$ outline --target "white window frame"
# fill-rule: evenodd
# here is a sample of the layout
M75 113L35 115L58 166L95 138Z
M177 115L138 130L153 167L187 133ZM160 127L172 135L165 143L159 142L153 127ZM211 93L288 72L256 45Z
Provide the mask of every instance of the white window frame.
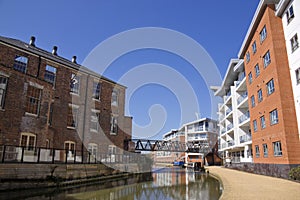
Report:
M260 41L261 43L266 39L267 35L267 31L266 26L264 26L261 31L260 34Z
M42 91L43 89L42 85L41 87L37 84L29 82L26 93L26 109L25 107L26 112L25 113L29 115L36 116L38 116L40 111L41 104L42 98ZM34 98L33 96L29 96L28 92L29 88L30 87L31 87L37 90L39 90L39 94L38 98ZM31 107L36 105L37 106L36 111L35 113L31 112L31 110L27 110L28 107L27 104L34 104L29 107Z
M300 66L299 68L295 70L296 80L296 85L299 85L300 83Z
M268 50L263 57L264 65L265 69L271 62L271 58L270 51Z
M56 78L57 68L49 65L46 65L44 76L44 80L47 82L51 83L53 86L54 88L55 86Z
M278 120L279 122L278 117L278 113L277 109L275 109L271 111L270 114L270 124L273 125L278 124Z
M99 158L97 157L98 155L98 145L95 143L89 143L88 146L88 150L93 158L92 160L96 158Z
M291 50L293 54L297 49L298 49L299 45L297 34L295 34L290 40L291 46Z
M100 114L100 110L96 110L92 109L91 112L91 122L90 131L94 132L98 132L99 130L100 125L99 124ZM96 128L95 130L94 126L91 125L94 123L97 125L95 126Z
M73 141L65 141L64 144L64 150L68 150L68 153L71 152L73 156L76 150L76 143ZM74 148L73 150L72 148L72 144Z
M263 145L263 151L264 155L262 156L267 157L268 157L268 146L265 142Z
M6 76L2 76L0 73L0 109L4 109L5 104L6 92L8 81L8 77Z
M258 102L261 102L263 99L262 89L259 89L257 93L258 97Z
M282 156L282 146L280 141L275 141L277 142L273 142L273 146L274 156L279 156L277 157Z
M70 92L71 94L75 94L79 95L80 93L80 80L81 76L77 74L73 73L71 74L70 85Z
M20 146L24 147L28 150L33 150L35 148L36 144L36 135L32 133L21 133L20 144ZM22 145L24 144L22 144L23 136L26 137L26 144ZM33 143L33 145L30 144L30 138L34 138Z
M260 69L258 64L256 64L254 68L255 70L255 74L257 78L260 74Z
M294 12L293 5L292 5L287 9L286 13L287 21L288 25L292 20L294 17Z
M257 130L257 120L253 120L253 127L255 133Z
M260 153L259 146L257 145L255 145L255 154L257 158L260 157Z
M261 129L265 129L266 128L266 124L265 117L264 115L260 117L260 119Z
M14 63L13 68L18 71L24 73L26 73L27 72L28 58L24 56L16 55L14 61Z
M273 93L274 93L275 89L274 81L272 78L269 82L268 81L266 85L267 87L267 94L270 95Z

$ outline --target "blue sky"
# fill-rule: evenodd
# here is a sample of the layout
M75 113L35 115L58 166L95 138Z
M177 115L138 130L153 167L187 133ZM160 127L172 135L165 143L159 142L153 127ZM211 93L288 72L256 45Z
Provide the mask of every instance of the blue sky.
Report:
M15 38L27 42L32 34L36 37L36 46L51 51L54 45L58 45L58 54L69 59L76 54L78 63L82 63L94 48L102 42L115 35L128 30L146 27L158 27L173 30L183 34L194 40L203 47L211 57L223 78L230 59L236 57L247 30L259 1L255 0L204 1L196 0L185 1L173 0L132 0L80 1L76 0L70 1L61 1L57 0L47 1L29 0L25 1L7 0L0 0L0 16L1 22L0 35ZM173 53L157 49L145 49L133 51L121 56L112 63L104 73L105 76L118 82L122 76L135 67L149 63L157 63L171 67L189 82L198 99L201 117L216 117L215 113L211 113L209 90L204 80L188 61ZM166 122L157 133L149 133L150 129L144 129L149 136L159 137L170 129L179 128L183 123L196 119L195 113L191 112L189 117L181 120L180 102L177 97L166 85L154 84L146 84L137 89L129 98L127 114L133 116L134 124L142 127L151 124L151 117L157 117L160 121L160 116L165 115ZM138 136L143 129L134 128L133 135ZM154 104L153 115L148 115L149 110ZM166 79L170 78L167 74L163 74ZM93 69L94 66L86 66Z

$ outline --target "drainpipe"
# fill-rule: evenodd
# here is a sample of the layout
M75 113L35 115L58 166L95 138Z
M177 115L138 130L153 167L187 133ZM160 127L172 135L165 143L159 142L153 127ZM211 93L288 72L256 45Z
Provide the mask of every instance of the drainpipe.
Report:
M87 107L88 103L87 105L88 97L88 87L89 89L88 85L89 77L91 75L87 75L86 82L85 98L84 109L83 127L82 134L82 148L81 146L82 152L82 164L84 161L84 142L85 136L86 120Z

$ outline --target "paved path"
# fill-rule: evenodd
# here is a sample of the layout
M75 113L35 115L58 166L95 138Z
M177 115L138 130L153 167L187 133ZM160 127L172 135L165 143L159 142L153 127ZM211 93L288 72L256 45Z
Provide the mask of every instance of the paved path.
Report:
M271 177L260 175L253 174L230 169L225 168L221 167L211 166L213 167L207 167L209 171L212 175L215 175L221 179L223 184L223 193L220 199L223 200L236 200L234 199L245 200L249 199L253 200L268 199L293 200L300 200L300 183L295 182L278 178Z

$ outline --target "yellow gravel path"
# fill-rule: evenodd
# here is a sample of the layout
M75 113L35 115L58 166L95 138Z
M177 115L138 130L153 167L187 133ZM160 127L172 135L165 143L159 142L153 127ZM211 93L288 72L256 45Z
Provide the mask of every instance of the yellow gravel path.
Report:
M222 180L223 186L223 193L220 199L223 200L233 200L237 199L242 200L249 200L247 199L256 200L278 199L283 200L300 200L300 183L295 182L278 178L271 177L260 175L253 174L225 168L221 167L212 166L207 168L211 174L216 176Z

